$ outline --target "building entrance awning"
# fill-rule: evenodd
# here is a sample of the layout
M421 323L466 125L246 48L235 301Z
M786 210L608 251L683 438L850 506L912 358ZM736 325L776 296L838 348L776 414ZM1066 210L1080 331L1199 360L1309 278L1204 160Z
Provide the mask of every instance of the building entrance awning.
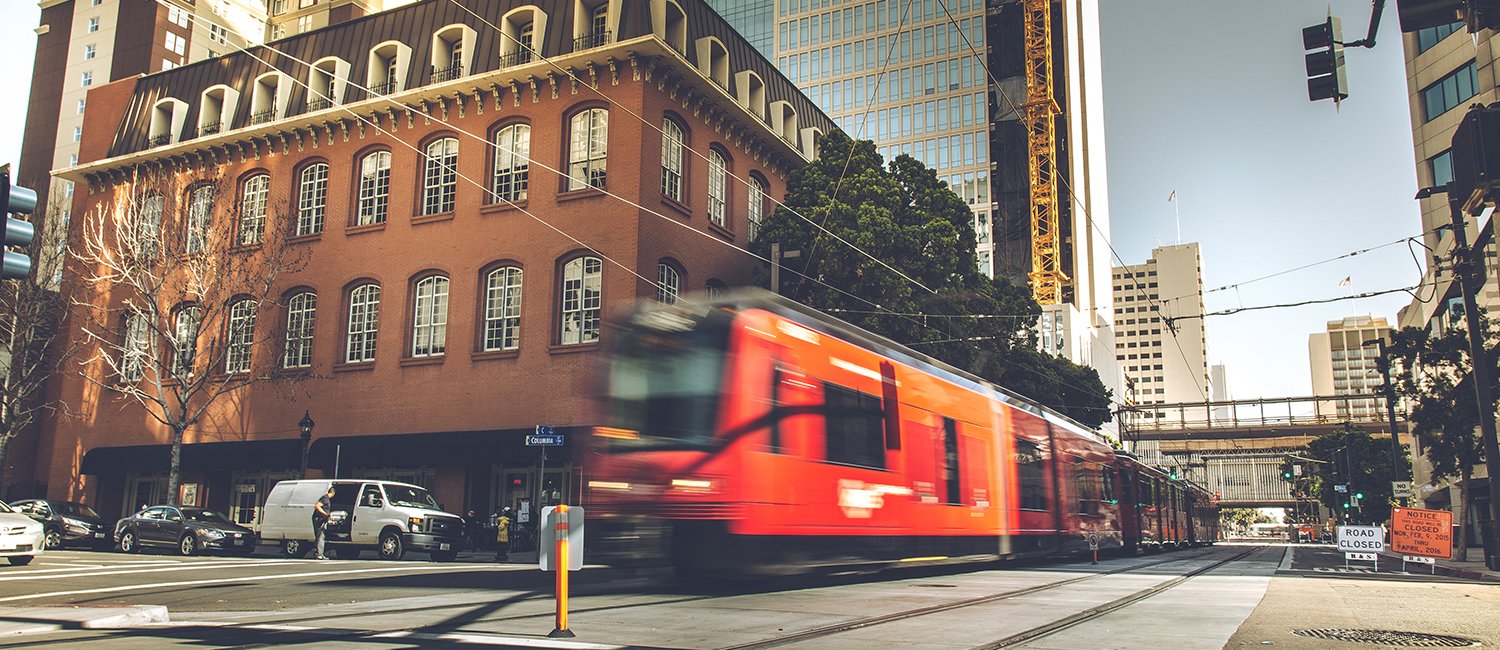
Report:
M184 471L296 469L300 464L301 440L296 438L183 444L181 466ZM80 464L80 473L87 475L142 473L163 473L170 469L171 444L97 447L86 452Z
M522 429L407 433L376 435L320 437L312 441L308 466L328 470L333 469L336 455L340 468L410 468L426 466L480 464L531 465L540 461L542 447L526 446L526 436L536 431L528 428ZM556 428L557 433L564 434L564 446L548 447L548 463L565 463L571 456L576 436L586 435L587 427Z

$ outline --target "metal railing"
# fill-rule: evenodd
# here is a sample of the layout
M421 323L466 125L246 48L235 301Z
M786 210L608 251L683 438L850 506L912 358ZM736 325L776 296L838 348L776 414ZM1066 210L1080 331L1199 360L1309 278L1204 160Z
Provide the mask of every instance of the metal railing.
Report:
M370 85L368 89L369 95L373 97L389 95L395 91L396 87L396 82L394 79L383 83Z
M169 144L172 140L170 134L160 134L149 138L149 146L155 147Z
M318 98L309 99L307 107L309 112L314 112L326 109L333 106L333 101L328 98L323 98Z
M464 76L464 70L462 64L456 64L442 68L434 69L431 75L431 83L439 83L456 79Z
M517 51L501 56L499 60L499 67L503 68L526 64L531 62L533 58L533 53L529 50L519 49Z
M198 130L198 136L204 136L213 135L219 133L222 129L222 124L219 122L214 122L200 126Z
M1143 404L1121 409L1121 417L1132 431L1178 431L1195 429L1276 427L1294 425L1324 425L1344 423L1388 425L1384 396L1376 393L1359 394L1194 402L1163 404Z
M574 39L573 46L573 51L580 51L602 46L609 43L611 33L607 30L602 30L585 35Z
M252 113L250 117L250 124L255 125L270 122L276 119L277 113L275 106L258 112Z

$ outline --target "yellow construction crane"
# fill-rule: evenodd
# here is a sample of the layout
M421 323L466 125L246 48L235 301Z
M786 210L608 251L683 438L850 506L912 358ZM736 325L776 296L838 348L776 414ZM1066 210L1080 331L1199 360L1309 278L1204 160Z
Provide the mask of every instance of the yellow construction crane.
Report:
M1061 267L1059 228L1058 180L1056 174L1055 117L1060 111L1052 93L1052 43L1050 26L1051 0L1022 0L1027 102L1023 106L1028 148L1032 266L1029 276L1036 301L1043 306L1061 304L1064 284L1068 282L1068 277Z

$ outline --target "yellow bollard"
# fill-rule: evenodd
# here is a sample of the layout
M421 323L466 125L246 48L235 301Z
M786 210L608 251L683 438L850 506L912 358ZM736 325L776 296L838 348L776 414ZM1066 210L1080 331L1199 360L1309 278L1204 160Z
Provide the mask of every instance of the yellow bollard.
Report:
M567 613L569 556L568 537L569 526L567 514L568 506L560 504L557 508L555 559L557 571L556 582L556 603L555 628L548 636L554 638L572 638L576 635L568 629Z

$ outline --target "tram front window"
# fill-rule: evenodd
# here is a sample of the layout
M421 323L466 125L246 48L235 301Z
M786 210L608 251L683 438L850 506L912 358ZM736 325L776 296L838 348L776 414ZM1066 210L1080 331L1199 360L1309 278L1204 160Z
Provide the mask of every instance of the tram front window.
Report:
M700 317L640 318L627 330L612 358L609 385L612 425L638 432L639 440L615 441L621 450L704 448L709 445L713 436L728 336L728 315L716 310Z

